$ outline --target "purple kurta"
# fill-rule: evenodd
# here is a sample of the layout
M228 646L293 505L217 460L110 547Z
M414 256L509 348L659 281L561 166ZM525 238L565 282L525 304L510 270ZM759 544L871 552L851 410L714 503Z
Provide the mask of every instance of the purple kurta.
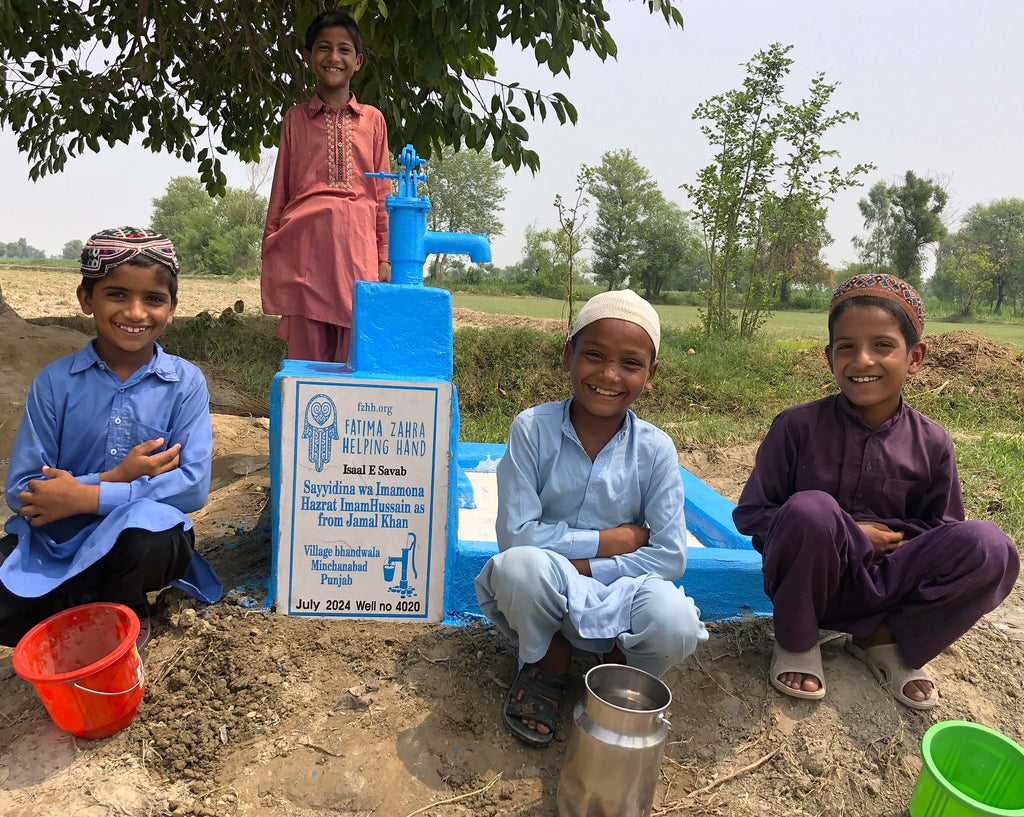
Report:
M884 622L889 625L907 662L919 668L954 641L1007 596L1020 570L1017 550L1007 535L991 522L965 519L952 442L944 428L902 402L894 416L874 430L862 422L856 409L841 394L786 409L777 416L758 451L755 466L733 514L738 530L753 537L754 547L762 553L766 593L773 599L776 636L781 646L794 652L810 649L817 640L819 625L866 637ZM876 558L870 541L857 522L879 522L904 534L904 542L889 554Z

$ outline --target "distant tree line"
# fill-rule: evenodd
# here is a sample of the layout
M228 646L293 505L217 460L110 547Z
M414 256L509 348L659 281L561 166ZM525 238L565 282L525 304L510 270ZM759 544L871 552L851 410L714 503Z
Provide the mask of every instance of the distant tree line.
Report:
M45 252L28 244L25 238L20 238L15 242L9 242L7 243L0 241L0 257L7 258L30 259L37 259L46 258Z
M946 236L939 242L935 274L929 279L929 289L934 296L953 306L960 317L971 317L982 305L998 316L1009 310L1016 316L1024 311L1024 199L1010 198L972 206L962 219L960 230Z
M28 244L24 238L20 238L17 242L11 242L7 243L0 241L0 258L12 258L29 260L34 259L43 259L47 257L45 252ZM66 242L61 255L55 257L65 259L79 259L84 243L80 240L76 239Z

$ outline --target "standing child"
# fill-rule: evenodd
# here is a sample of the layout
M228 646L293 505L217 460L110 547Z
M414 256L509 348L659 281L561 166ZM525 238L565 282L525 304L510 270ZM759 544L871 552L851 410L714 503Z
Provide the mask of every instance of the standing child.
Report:
M366 172L390 172L386 124L380 110L358 102L350 90L351 79L364 63L361 35L353 17L337 10L319 14L306 30L304 58L316 77L318 91L311 101L291 108L282 121L280 143L263 240L261 284L264 313L282 315L276 336L288 342L288 358L346 363L349 353L353 289L355 280L390 281L388 257L388 216L384 205L391 188L389 180L367 178Z
M0 644L13 645L36 623L68 606L95 601L118 602L131 608L141 617L140 648L151 632L146 594L172 583L210 604L220 597L221 585L204 559L193 549L194 533L186 514L204 506L209 488L212 441L208 391L202 374L194 365L163 351L156 341L175 315L178 267L171 241L150 231L126 227L96 233L82 252L82 281L77 293L83 311L94 317L97 337L77 353L50 363L31 384L13 448L6 480L6 501L15 514L5 524L6 535L0 541Z
M498 506L496 529L499 554L489 560L475 582L481 610L518 648L520 670L504 702L503 721L515 736L533 746L551 742L574 647L660 676L708 637L693 601L672 583L684 573L686 552L683 487L675 448L665 432L637 418L629 406L653 386L661 328L655 308L630 290L601 293L588 301L580 311L563 351L563 370L569 373L573 396L565 401L538 405L519 414L511 426L507 451L497 468Z
M927 349L921 339L926 311L918 294L908 283L889 275L870 274L851 277L836 290L829 309L827 360L841 393L785 410L775 419L758 452L754 467L733 515L737 526L762 554L766 593L773 599L776 641L768 680L785 695L816 700L827 692L818 643L819 626L852 634L845 644L897 701L914 709L931 709L939 700L935 686L923 667L1008 595L1019 572L1018 552L1008 536L990 521L966 520L952 443L946 430L902 401L905 377L920 370Z

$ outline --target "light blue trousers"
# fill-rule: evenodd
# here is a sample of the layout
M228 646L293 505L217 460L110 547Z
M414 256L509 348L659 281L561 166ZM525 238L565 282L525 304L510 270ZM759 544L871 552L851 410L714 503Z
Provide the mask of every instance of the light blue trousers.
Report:
M520 664L536 663L545 655L556 632L561 632L575 649L602 655L618 645L626 657L628 664L658 677L693 652L699 642L707 640L708 635L694 601L669 581L652 577L644 579L632 596L622 630L616 638L585 638L577 631L570 618L569 581L565 570L575 570L567 560L555 553L534 547L516 547L501 553L489 560L474 582L481 611L518 647ZM609 616L617 616L620 610L608 610Z

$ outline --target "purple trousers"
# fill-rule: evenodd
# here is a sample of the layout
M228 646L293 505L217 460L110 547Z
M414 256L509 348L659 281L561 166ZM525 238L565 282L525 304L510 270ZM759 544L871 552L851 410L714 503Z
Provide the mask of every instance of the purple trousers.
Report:
M1003 531L990 521L976 520L944 524L907 540L885 556L876 557L869 538L829 494L814 490L794 493L775 515L763 545L765 592L773 600L776 639L783 648L796 652L808 651L817 641L819 626L866 637L884 623L891 629L904 659L913 667L920 668L966 632L984 614L994 609L1009 593L1019 573L1019 557L1015 545Z

